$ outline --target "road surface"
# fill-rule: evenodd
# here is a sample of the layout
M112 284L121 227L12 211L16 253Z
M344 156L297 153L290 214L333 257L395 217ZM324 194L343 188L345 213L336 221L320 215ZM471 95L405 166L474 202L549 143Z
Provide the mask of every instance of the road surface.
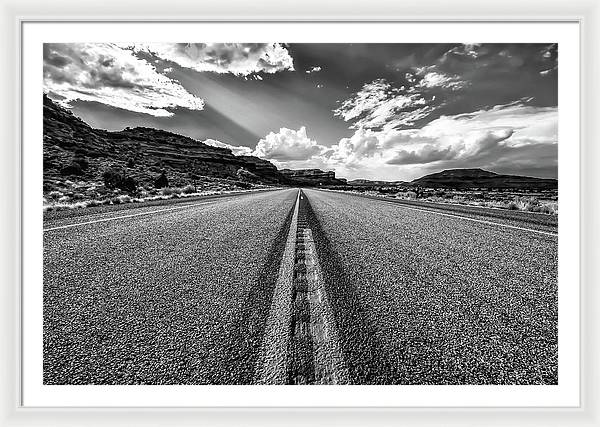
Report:
M79 210L77 215L47 215L44 222L44 384L557 384L557 229L554 217L473 208L404 203L312 189L284 189L156 206L130 205L125 209Z

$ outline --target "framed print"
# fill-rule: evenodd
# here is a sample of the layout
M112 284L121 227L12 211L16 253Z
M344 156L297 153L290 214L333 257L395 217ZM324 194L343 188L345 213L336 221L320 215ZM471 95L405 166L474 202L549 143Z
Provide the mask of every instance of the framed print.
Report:
M6 360L16 376L7 422L37 423L45 413L67 424L96 413L95 422L278 424L297 413L294 423L395 423L531 425L596 425L594 369L589 362L596 338L589 306L598 294L589 286L593 271L584 269L592 255L593 205L588 206L593 149L585 142L594 134L592 85L588 86L593 55L587 51L588 8L578 14L535 20L529 15L507 19L386 19L319 16L201 16L169 18L17 17L13 51L19 53L15 152L19 152L16 213L19 270L14 271L14 355Z

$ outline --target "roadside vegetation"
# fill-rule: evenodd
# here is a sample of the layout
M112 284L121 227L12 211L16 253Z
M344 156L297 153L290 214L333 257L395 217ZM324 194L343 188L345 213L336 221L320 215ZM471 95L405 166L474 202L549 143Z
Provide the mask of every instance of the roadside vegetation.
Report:
M409 188L386 187L374 188L358 188L354 186L345 190L340 187L329 188L333 190L350 192L380 197L407 200L416 200L424 202L465 205L471 206L541 213L551 215L558 215L558 193L554 190L542 191L510 190L483 190L479 189L465 190L439 189Z
M149 180L141 184L123 168L108 167L102 174L102 181L91 182L86 180L77 180L72 176L68 179L51 182L46 181L44 185L43 210L48 211L75 209L105 205L116 205L132 203L142 203L148 201L195 197L248 191L263 188L268 188L268 186L240 181L190 175L188 184L183 185L170 185L168 175L163 171L148 183ZM175 182L181 184L181 178Z

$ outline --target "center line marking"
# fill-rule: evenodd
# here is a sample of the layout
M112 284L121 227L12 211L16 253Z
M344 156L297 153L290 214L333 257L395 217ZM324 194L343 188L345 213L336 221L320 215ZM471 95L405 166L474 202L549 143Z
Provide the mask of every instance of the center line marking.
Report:
M319 262L315 243L307 215L308 198L299 191L296 201L277 281L275 287L262 344L255 369L255 384L349 384L349 375L340 346L333 313L326 294L325 284Z
M276 283L262 343L255 369L255 384L286 384L288 359L287 350L290 339L289 330L291 326L292 296L294 261L300 194L299 190L295 201L294 210Z

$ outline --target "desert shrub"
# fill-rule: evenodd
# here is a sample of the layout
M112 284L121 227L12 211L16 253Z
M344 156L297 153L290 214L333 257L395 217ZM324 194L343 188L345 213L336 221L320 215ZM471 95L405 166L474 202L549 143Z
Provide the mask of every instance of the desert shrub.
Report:
M236 186L243 189L248 189L252 188L252 184L246 182L242 182L238 181L237 183L236 181Z
M168 179L166 176L166 174L163 170L161 174L155 181L154 184L156 188L163 188L168 187L169 184Z
M507 205L506 208L510 210L519 210L519 207L517 202L513 200L514 201L510 201Z
M86 203L88 207L92 207L101 205L101 202L97 200L90 200L86 202Z
M121 187L119 187L123 190L130 192L135 192L137 188L137 183L134 178L130 177L126 177Z
M177 196L181 194L182 193L182 189L181 188L173 187L166 187L161 190L161 194L167 196Z
M558 203L547 203L549 204L540 205L539 210L540 213L550 214L554 215L558 213Z
M119 170L111 168L103 172L103 178L105 187L109 189L113 189L117 187L123 179L123 174Z
M131 203L131 197L128 195L121 195L117 197L121 202L122 203Z
M133 158L129 158L127 162L127 168L134 168L135 166L135 160Z
M137 188L137 182L131 177L125 175L120 169L110 168L103 173L103 178L105 187L109 189L119 189L130 192L135 192Z
M192 185L186 185L182 190L183 193L186 194L191 194L196 192L196 188Z

